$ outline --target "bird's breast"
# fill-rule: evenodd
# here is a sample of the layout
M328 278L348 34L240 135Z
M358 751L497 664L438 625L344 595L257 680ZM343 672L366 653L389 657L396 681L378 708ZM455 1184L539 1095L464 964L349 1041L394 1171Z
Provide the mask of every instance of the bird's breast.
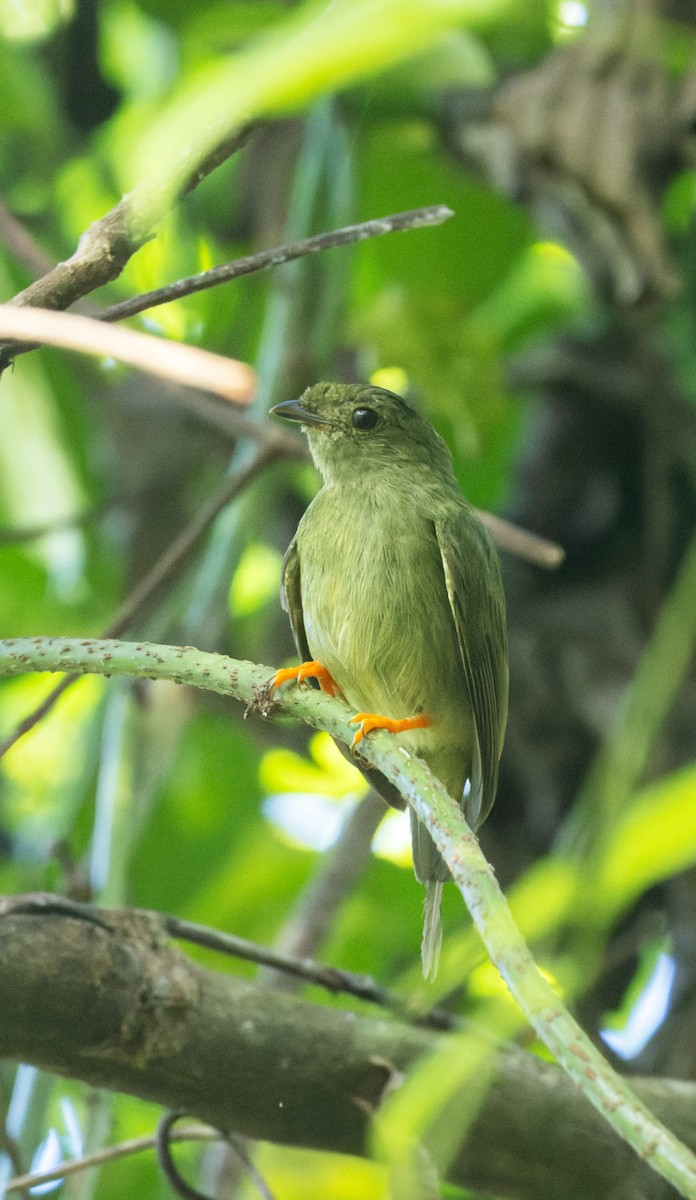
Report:
M462 735L462 723L468 713L465 681L434 524L413 505L361 495L356 505L336 489L327 489L314 499L298 530L303 615L308 644L313 657L324 664L352 706L397 718L425 712Z

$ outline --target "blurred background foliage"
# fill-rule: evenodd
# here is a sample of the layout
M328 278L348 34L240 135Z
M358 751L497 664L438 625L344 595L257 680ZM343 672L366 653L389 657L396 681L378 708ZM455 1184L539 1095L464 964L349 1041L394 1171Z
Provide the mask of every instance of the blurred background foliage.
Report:
M352 5L162 0L0 0L0 287L5 300L72 251L83 230L116 203L149 154L156 171L175 153L202 155L193 115L223 97L229 128L246 102L262 120L245 146L172 209L97 304L110 303L259 249L359 220L438 202L457 214L441 227L391 235L300 260L154 309L134 324L254 363L260 375L255 417L319 378L374 379L413 396L448 440L468 499L564 544L567 560L555 574L505 556L511 647L511 718L497 806L480 837L538 958L595 1036L632 1071L695 1076L696 689L690 668L695 632L696 397L692 10L678 1L589 6L570 0L398 4L371 0ZM403 822L392 813L369 841L381 814L364 799L365 785L325 738L284 723L243 722L237 705L162 684L144 687L82 679L3 759L0 800L0 890L11 893L49 888L104 904L152 907L370 974L409 996L415 1012L438 1000L506 1035L523 1034L455 893L445 895L443 964L436 985L425 989L418 970L421 894L411 874ZM247 462L251 449L188 415L157 382L117 366L46 350L24 356L2 377L0 459L0 629L4 635L96 635L229 471ZM281 556L316 482L310 467L279 463L260 474L211 527L202 550L126 632L278 664L294 654L277 595ZM152 1129L153 1108L5 1063L0 1069L0 1100L6 1131L1 1177ZM384 1197L388 1190L383 1166L264 1145L256 1162L277 1197ZM170 1195L148 1155L61 1187L71 1196ZM455 1072L411 1091L413 1135L442 1121L442 1108L482 1059L463 1045ZM318 887L331 856L346 856L351 885L325 913L321 935L302 927L303 900ZM4 736L49 692L51 680L29 676L0 686L0 727ZM388 1111L379 1129L382 1158L404 1152ZM448 1108L441 1142L455 1141L474 1114ZM211 1191L223 1168L201 1149L189 1152ZM362 852L342 834L348 820L363 823ZM250 965L215 962L217 968L252 974Z

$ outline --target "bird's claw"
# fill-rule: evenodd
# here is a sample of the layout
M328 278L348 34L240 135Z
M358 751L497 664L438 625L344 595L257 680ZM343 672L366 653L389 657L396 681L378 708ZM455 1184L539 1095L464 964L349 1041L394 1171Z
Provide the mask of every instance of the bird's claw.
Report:
M398 733L420 728L429 727L432 723L431 718L426 714L419 714L411 717L395 719L374 713L358 712L350 720L350 724L360 724L351 744L351 749L355 750L364 737L375 729L382 729L391 733Z
M271 703L275 689L284 684L293 681L299 684L310 678L316 679L322 691L332 697L336 695L338 691L337 685L325 667L320 663L314 660L309 660L294 667L278 669L269 680L266 686L266 690Z

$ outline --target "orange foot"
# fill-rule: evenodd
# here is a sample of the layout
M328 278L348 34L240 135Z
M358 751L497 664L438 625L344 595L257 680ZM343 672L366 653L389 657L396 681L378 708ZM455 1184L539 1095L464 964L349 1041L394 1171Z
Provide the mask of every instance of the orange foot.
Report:
M353 750L365 736L374 729L383 729L391 733L398 733L419 728L426 728L431 726L432 722L429 716L425 714L399 719L392 719L379 714L359 712L351 718L350 723L358 723L360 727L355 734L351 746Z
M269 696L278 687L289 681L303 682L306 678L316 678L322 691L333 697L338 693L337 685L323 665L316 661L307 661L296 667L280 669L269 679L268 688Z

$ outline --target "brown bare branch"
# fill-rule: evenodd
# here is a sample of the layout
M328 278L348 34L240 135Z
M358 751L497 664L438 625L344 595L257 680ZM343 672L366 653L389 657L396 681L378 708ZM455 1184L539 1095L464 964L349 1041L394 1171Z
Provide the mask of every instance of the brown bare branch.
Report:
M22 307L0 304L0 337L32 343L44 343L96 356L108 356L178 384L199 388L238 404L250 403L256 384L256 374L249 365L193 346L171 341L128 329L110 328L94 318L42 308Z
M11 304L63 310L82 297L116 278L131 257L151 237L151 229L144 228L131 194L124 196L108 213L88 227L80 239L75 253L15 296ZM245 127L217 147L197 169L196 173L183 188L184 195L194 189L206 176L246 142L251 127Z
M125 319L150 308L171 302L184 296L214 287L268 267L279 266L304 256L340 246L352 244L389 233L439 225L454 215L452 210L442 204L403 212L347 226L259 252L218 266L103 309L98 315L102 321L115 321Z

